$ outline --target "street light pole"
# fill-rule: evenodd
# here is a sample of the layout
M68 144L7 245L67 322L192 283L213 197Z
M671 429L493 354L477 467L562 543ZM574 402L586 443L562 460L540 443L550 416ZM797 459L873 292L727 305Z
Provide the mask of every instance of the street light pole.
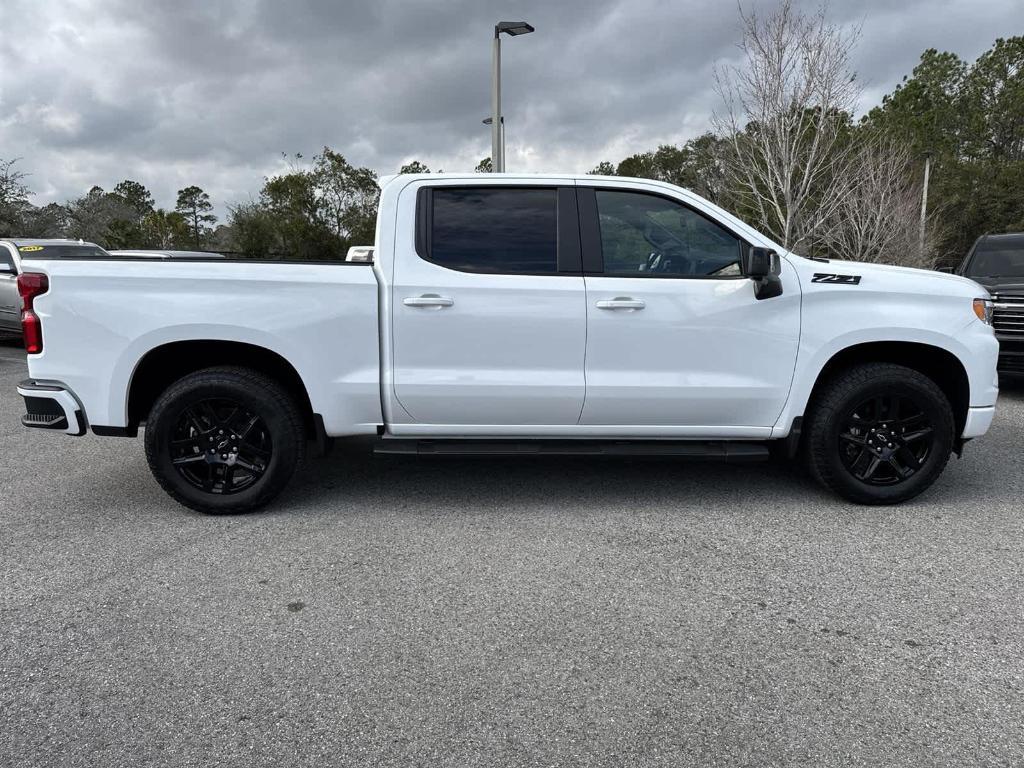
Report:
M491 128L492 148L491 152L492 172L500 173L505 171L504 154L504 140L503 119L501 113L501 48L500 35L504 33L514 36L534 32L534 27L526 22L507 22L503 21L495 25L494 30L492 61L492 105Z
M500 122L501 123L500 130L500 153L503 159L504 158L505 152L505 124L503 115ZM493 124L493 117L487 117L481 122L485 125L490 126ZM493 159L492 161L492 172L493 170Z
M500 72L501 44L499 27L496 25L493 43L492 68L492 111L491 138L492 148L491 152L492 172L498 173L503 171L504 167L500 137L501 119L501 91Z

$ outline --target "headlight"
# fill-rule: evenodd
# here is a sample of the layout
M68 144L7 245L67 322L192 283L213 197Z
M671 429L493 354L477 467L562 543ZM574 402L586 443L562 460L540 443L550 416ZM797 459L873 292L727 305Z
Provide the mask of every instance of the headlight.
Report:
M975 313L979 320L988 325L992 325L993 309L993 301L988 299L977 298L973 300L973 308Z

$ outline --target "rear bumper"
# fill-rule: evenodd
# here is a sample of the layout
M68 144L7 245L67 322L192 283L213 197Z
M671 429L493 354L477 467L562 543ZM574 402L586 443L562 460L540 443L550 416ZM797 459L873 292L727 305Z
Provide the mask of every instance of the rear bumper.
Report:
M58 382L39 382L29 379L18 383L17 391L25 400L26 413L20 418L24 427L60 431L70 435L80 436L85 434L87 426L84 410L75 395L68 389Z

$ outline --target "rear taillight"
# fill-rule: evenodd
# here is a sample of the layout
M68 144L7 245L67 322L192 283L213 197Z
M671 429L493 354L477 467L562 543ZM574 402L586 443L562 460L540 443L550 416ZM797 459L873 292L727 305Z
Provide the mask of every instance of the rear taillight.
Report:
M46 275L38 273L23 273L18 276L17 281L18 290L22 300L22 311L21 318L25 348L29 354L37 354L42 352L43 346L41 323L40 319L34 310L34 299L49 290L49 281Z

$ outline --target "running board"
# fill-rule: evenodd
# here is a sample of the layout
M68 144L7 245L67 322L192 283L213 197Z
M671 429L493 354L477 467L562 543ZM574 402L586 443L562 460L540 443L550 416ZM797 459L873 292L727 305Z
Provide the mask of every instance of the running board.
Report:
M678 440L657 440L637 441L580 439L576 440L513 440L423 439L383 438L374 443L374 453L381 454L423 455L485 455L508 456L561 455L571 456L592 455L615 456L666 456L698 460L714 460L742 462L767 460L769 456L768 445L758 442Z

